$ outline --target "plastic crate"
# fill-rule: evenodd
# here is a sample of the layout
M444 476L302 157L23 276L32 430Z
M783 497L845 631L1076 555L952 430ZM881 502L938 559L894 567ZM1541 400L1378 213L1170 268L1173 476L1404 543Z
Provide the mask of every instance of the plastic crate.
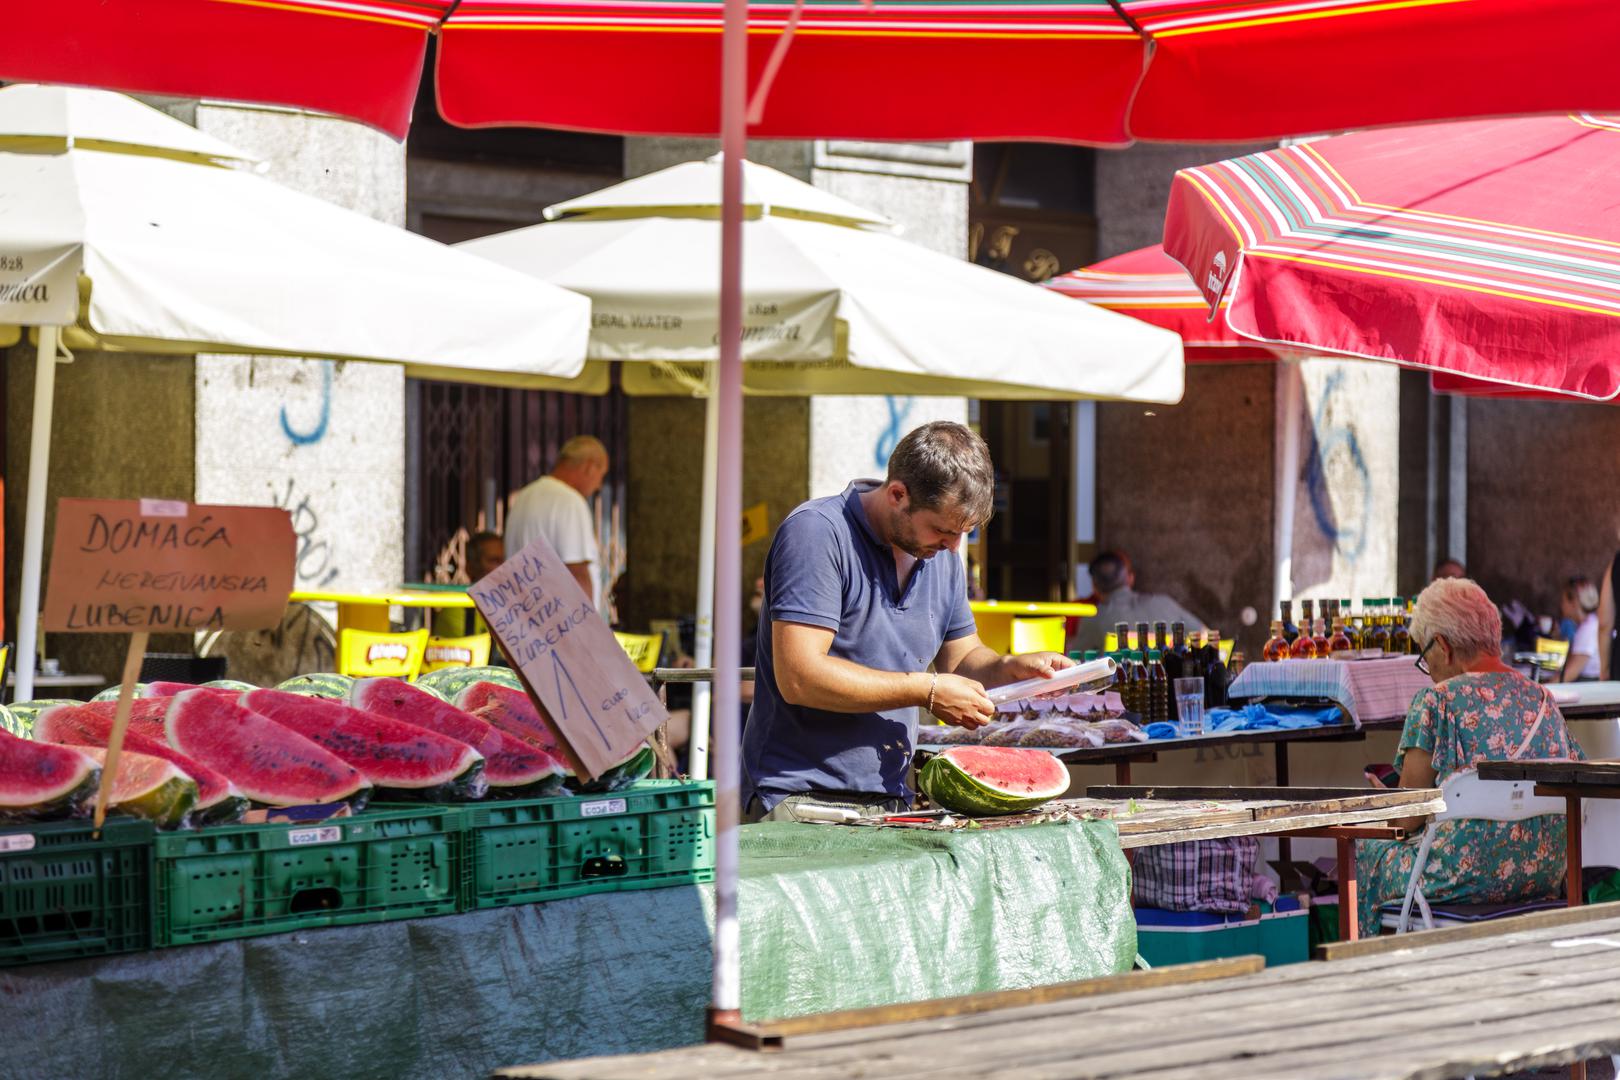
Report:
M0 966L131 952L150 948L153 901L153 827L147 821L108 819L98 840L88 820L22 825L0 825Z
M1268 967L1308 960L1309 956L1308 929L1309 908L1301 906L1296 897L1280 897L1275 908L1261 902L1254 917L1193 912L1173 912L1147 908L1136 908L1138 953L1154 967L1251 954L1263 955Z
M315 824L274 824L213 827L190 832L158 834L154 841L157 892L153 935L160 946L184 945L319 927L359 924L455 913L465 889L460 815L453 808L420 808L369 813Z
M713 783L647 779L617 793L465 805L462 810L470 871L466 910L530 903L590 893L666 887L713 880L715 819Z

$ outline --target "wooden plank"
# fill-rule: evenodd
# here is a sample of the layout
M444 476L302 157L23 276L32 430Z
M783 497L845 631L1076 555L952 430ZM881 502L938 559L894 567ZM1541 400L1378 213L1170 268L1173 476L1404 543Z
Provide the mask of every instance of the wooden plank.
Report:
M1282 804L1291 804L1369 798L1409 801L1435 789L1412 789L1402 788L1376 789L1364 787L1285 787L1138 785L1131 786L1095 785L1087 788L1087 797L1101 799L1151 799L1170 802L1185 800L1264 801Z
M1392 806L1345 813L1326 813L1274 818L1196 828L1171 828L1132 834L1120 830L1121 848L1130 848L1245 835L1277 835L1322 828L1326 826L1359 824L1376 821L1431 816L1444 810L1443 800L1436 799L1431 802Z
M1609 903L1523 914L1471 925L1440 928L1415 935L1396 935L1351 942L1324 943L1317 948L1317 958L1330 961L1408 951L1418 947L1427 948L1446 944L1504 938L1508 935L1546 929L1570 927L1620 918L1620 901Z
M1108 763L1150 747L1156 751L1207 749L1237 745L1260 745L1306 741L1361 741L1365 739L1365 732L1346 724L1313 729L1285 730L1280 729L1218 734L1154 741L1150 743L1125 743L1068 750L1058 754L1059 760L1067 764L1097 764Z

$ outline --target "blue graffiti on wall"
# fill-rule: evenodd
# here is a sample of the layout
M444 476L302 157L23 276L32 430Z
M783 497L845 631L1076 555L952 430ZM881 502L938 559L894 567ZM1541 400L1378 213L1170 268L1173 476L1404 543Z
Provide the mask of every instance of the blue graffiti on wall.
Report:
M330 419L333 378L332 361L320 361L320 366L322 382L319 415L314 427L303 431L295 430L289 418L287 407L283 406L280 413L280 421L282 429L287 438L296 446L313 444L320 441L326 433Z
M1309 456L1304 465L1304 478L1314 517L1323 534L1332 542L1336 551L1349 562L1355 563L1364 551L1368 541L1371 485L1369 472L1355 430L1330 421L1330 405L1342 388L1343 374L1337 371L1326 380L1312 419L1313 436ZM1325 465L1329 459L1336 459L1346 472L1339 477L1341 504L1355 503L1346 507L1355 516L1355 521L1340 521L1336 515ZM1352 484L1360 487L1352 499L1344 498Z
M874 447L874 458L876 466L881 469L886 468L889 459L904 433L904 421L911 411L913 402L910 397L884 396L889 414L888 423L879 435Z

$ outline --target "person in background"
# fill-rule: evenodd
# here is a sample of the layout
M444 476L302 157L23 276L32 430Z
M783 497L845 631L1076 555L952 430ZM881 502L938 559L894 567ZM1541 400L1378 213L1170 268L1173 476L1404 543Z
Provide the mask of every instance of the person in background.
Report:
M1098 608L1097 615L1082 619L1068 645L1069 650L1102 650L1106 634L1119 622L1131 623L1183 622L1190 631L1205 628L1203 621L1166 595L1134 591L1136 577L1130 559L1122 551L1103 551L1090 562L1089 569Z
M506 547L514 554L542 535L566 565L594 607L599 607L599 548L589 501L601 487L610 466L606 447L593 436L581 435L568 440L562 447L551 471L513 495L506 521Z
M505 544L502 536L496 533L484 531L472 535L466 543L464 561L469 583L476 583L506 561ZM465 637L488 633L488 626L474 607L440 609L435 614L432 625L433 636L452 638Z
M1597 587L1586 577L1572 577L1561 594L1561 617L1575 622L1575 628L1569 639L1570 647L1559 681L1597 680L1602 666L1599 654L1599 593Z
M1408 711L1394 764L1402 788L1433 788L1486 760L1585 758L1548 691L1505 665L1500 657L1501 621L1499 612L1481 587L1469 579L1438 579L1417 598L1410 633L1421 650L1416 663L1435 685L1416 694ZM1544 815L1511 823L1467 818L1442 822L1430 850L1421 887L1428 900L1495 903L1556 897L1565 875L1565 822L1562 815ZM1358 916L1361 936L1379 934L1381 904L1405 895L1425 823L1421 818L1393 822L1412 831L1407 841L1371 840L1357 843L1357 870L1361 886Z
M1606 681L1620 675L1620 640L1615 636L1617 603L1616 589L1620 587L1620 552L1617 552L1610 566L1605 570L1599 592L1597 643L1600 666L1599 678Z
M1467 572L1463 562L1447 557L1440 560L1436 565L1433 572L1432 580L1436 580L1448 578L1467 578Z

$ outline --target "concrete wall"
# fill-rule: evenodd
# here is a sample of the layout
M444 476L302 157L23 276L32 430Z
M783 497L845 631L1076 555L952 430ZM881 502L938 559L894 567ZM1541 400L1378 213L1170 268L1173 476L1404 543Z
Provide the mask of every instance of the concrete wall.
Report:
M1238 145L1166 145L1142 144L1123 150L1097 153L1096 198L1098 224L1098 259L1102 259L1162 241L1165 210L1174 173L1178 170L1268 148L1274 144Z
M47 497L44 574L48 584L56 503L62 497L191 499L194 479L194 439L191 418L194 399L193 358L82 352L70 363L57 365ZM6 418L5 473L5 565L6 639L14 640L21 569L36 353L26 341L0 353L4 358ZM43 655L61 659L65 671L98 673L110 680L120 671L128 639L122 635L45 635ZM151 651L189 650L189 637L163 635L152 639Z
M198 501L283 506L292 512L299 541L296 587L374 590L397 585L403 575L404 370L394 365L232 357L200 357L196 369L196 497ZM290 111L201 105L195 110L198 128L258 155L266 164L266 176L282 184L392 224L403 224L405 216L405 162L403 146L372 130L345 121Z
M1620 410L1608 405L1474 399L1468 403L1468 570L1499 603L1518 597L1536 612L1556 616L1562 583L1570 576L1583 574L1598 582L1620 546Z

